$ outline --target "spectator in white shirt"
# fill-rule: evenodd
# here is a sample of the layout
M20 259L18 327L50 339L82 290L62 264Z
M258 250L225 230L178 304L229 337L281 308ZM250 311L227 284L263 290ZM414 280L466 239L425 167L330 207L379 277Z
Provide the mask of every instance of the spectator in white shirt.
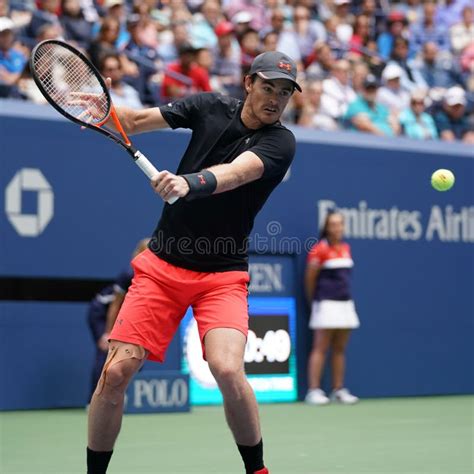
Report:
M350 85L350 64L346 59L342 59L335 62L332 69L330 77L323 81L323 94L321 98L321 103L323 107L334 119L338 120L344 116L347 110L349 103L353 102L356 98L356 94Z
M400 66L394 63L389 63L384 69L382 73L382 78L383 86L377 90L377 101L389 108L391 112L397 114L408 107L410 102L410 95L408 91L404 90L401 84L401 79L403 75L403 71Z
M106 54L100 59L99 68L103 77L111 79L110 95L113 103L117 106L125 106L133 108L142 108L143 106L140 100L138 91L131 86L123 81L124 74L120 58L118 54Z
M295 7L293 16L294 24L294 29L301 54L304 59L312 53L314 43L318 40L325 41L326 37L326 32L323 24L315 20L311 20L310 12L307 6L299 5Z
M329 78L335 61L335 58L330 48L327 43L319 41L315 43L311 60L306 70L306 77L310 80L321 80Z
M334 12L335 16L339 19L339 23L341 24L354 25L354 17L350 10L351 10L351 0L333 0Z
M474 28L473 7L467 4L462 11L462 21L454 25L450 29L450 37L451 47L454 53L458 55L472 42L474 41Z
M337 123L324 107L322 107L321 100L323 86L321 81L312 81L307 83L303 89L303 108L298 123L301 126L314 128L327 131L333 131L339 128Z
M287 55L297 63L301 63L302 59L302 55L296 33L289 27L285 23L285 15L284 11L280 9L277 9L272 12L271 19L271 29L279 34L278 40L277 50Z

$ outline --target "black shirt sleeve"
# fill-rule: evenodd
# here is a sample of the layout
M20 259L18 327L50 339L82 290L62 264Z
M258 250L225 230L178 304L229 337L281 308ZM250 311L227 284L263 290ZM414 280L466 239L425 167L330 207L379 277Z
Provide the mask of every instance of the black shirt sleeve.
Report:
M194 129L195 124L201 119L206 108L213 100L215 94L205 93L201 94L195 94L185 98L176 100L159 107L163 116L172 129L183 128Z
M265 179L279 177L283 178L289 167L294 157L296 145L295 137L292 132L285 128L275 128L265 132L257 142L257 143L248 150L256 154L262 161L264 165L264 172L262 178Z

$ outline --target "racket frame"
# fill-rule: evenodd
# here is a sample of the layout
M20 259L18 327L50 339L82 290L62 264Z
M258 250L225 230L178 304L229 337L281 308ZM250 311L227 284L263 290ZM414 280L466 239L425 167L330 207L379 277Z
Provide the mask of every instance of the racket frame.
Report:
M50 105L62 115L68 119L79 125L98 132L118 144L127 151L134 161L137 166L146 174L149 179L158 174L158 170L154 166L142 153L133 146L121 124L115 110L105 81L98 70L94 65L83 53L67 43L63 41L52 39L48 39L43 41L36 45L31 54L29 62L30 69L34 82ZM37 75L35 68L35 56L37 51L46 44L55 44L67 49L80 58L94 73L107 98L108 109L106 115L99 124L88 123L77 118L62 109L46 91L40 79ZM111 118L122 138L101 126ZM168 204L173 204L178 198L176 197L168 200Z

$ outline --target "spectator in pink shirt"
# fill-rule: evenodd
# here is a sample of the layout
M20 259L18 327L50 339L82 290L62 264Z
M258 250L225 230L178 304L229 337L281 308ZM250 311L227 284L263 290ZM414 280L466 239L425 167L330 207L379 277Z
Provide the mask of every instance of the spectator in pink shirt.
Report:
M233 18L238 12L247 12L251 14L252 18L250 26L258 31L267 26L266 15L266 9L263 1L259 0L233 0L230 4L226 9L226 12L229 18Z

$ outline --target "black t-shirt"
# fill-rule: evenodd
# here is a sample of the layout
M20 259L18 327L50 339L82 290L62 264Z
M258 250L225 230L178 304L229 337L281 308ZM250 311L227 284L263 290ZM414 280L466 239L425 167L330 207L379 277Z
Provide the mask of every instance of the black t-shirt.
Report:
M214 272L248 269L247 240L253 226L255 217L275 187L281 182L293 159L295 150L295 139L293 133L279 123L266 126L256 130L248 129L241 120L243 101L213 93L201 93L160 107L162 115L172 128L190 128L193 132L190 142L177 170L177 174L195 173L212 166L231 162L244 151L253 151L264 163L264 173L260 179L227 192L190 200L180 199L173 205L165 204L161 218L150 242L149 247L156 255L174 265L195 271Z

